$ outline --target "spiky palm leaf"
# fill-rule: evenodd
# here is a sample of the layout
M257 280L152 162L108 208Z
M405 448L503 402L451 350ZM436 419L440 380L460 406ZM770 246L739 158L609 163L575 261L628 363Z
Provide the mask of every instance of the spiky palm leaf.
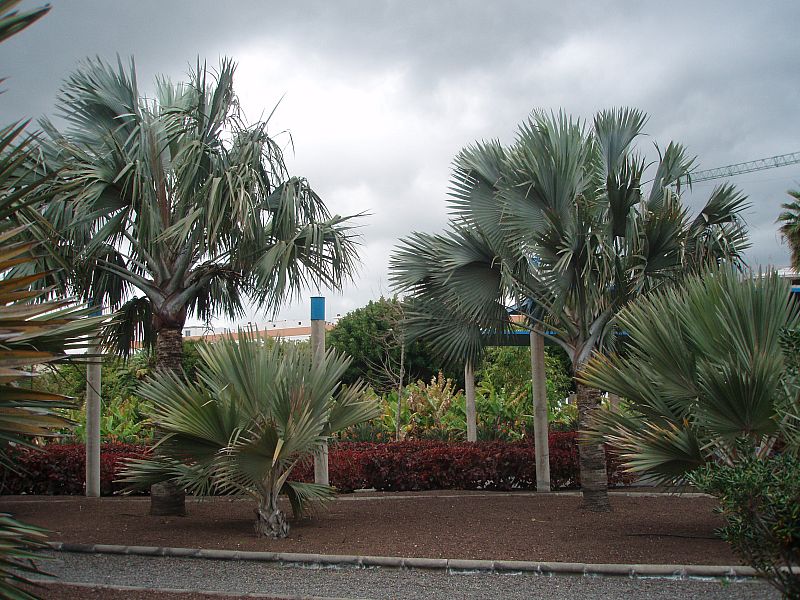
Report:
M200 347L201 363L198 382L188 382L171 373L149 380L140 387L139 394L153 403L153 419L163 433L151 459L130 461L124 473L124 481L133 486L145 486L168 477L195 494L248 494L262 504L272 504L280 492L288 495L297 514L301 514L312 500L321 501L331 497L332 488L289 481L292 470L319 449L330 434L380 415L380 406L365 396L363 384L342 388L339 382L350 361L331 350L321 362L315 364L309 349L294 345L270 345L253 333L240 331L236 339Z
M92 280L79 287L116 309L125 300L125 287L139 291L149 301L154 327L137 329L140 335L167 329L179 332L189 312L204 320L219 315L240 317L247 298L271 312L310 285L337 288L354 273L356 238L350 219L331 214L305 179L288 176L280 146L268 135L266 121L248 125L242 118L233 88L234 63L224 59L215 75L199 63L188 82L176 85L159 78L154 98L148 100L139 94L134 63L113 65L90 59L68 78L58 98L57 111L68 125L62 132L46 121L41 124L47 139L40 145L44 170L61 169L52 188L60 195L48 205L48 218L63 235L63 244L74 256L71 262L97 264L104 280ZM129 343L130 335L118 338ZM127 334L138 328L126 327Z
M632 304L619 314L619 324L629 333L625 355L594 356L579 376L582 381L626 398L627 411L599 413L594 430L619 449L630 470L672 483L708 461L733 462L744 447L754 454L768 452L783 423L781 406L786 402L797 403L796 381L788 381L789 373L780 341L783 330L795 330L800 323L798 307L788 300L788 285L774 274L743 278L734 271L723 269L690 279L684 287L665 291Z

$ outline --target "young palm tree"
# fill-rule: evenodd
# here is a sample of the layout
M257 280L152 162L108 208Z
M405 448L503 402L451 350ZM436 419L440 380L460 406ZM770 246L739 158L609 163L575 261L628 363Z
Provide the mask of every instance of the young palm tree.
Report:
M797 271L800 271L800 190L791 190L787 192L794 200L788 203L781 204L783 211L776 220L781 223L780 231L782 236L786 239L789 244L791 257L791 267Z
M781 348L783 333L796 331L800 323L800 307L788 299L790 286L775 274L741 277L738 273L722 269L688 280L685 285L640 299L621 312L617 320L629 335L624 354L596 355L585 366L579 380L626 398L626 411L600 413L593 430L618 449L629 470L666 483L680 482L686 474L707 463L732 464L747 457L767 457L779 435L787 442L798 440L781 431L788 426L790 435L799 414L797 369Z
M45 140L40 144L44 172L58 171L51 190L58 195L47 204L46 216L60 235L70 262L87 272L96 264L106 278L96 277L80 287L84 294L108 301L124 297L120 290L126 286L141 293L121 306L115 338L126 352L137 335L155 333L159 366L173 369L181 367L183 325L190 312L205 320L221 313L231 318L241 316L246 298L271 311L309 285L338 287L352 275L356 261L355 242L349 218L333 216L303 178L289 177L280 148L267 132L267 121L248 125L242 117L233 87L234 63L224 59L215 75L199 64L187 83L176 84L158 78L153 99L139 93L134 64L111 66L97 59L88 61L67 79L57 100L57 112L68 125L62 132L44 120Z
M562 114L553 117L538 112L520 126L516 143L507 149L495 141L470 146L456 158L451 183L452 226L446 235L415 234L403 241L392 259L394 285L423 301L444 303L445 313L492 330L503 307L525 313L531 322L566 350L577 373L593 353L613 343L614 316L633 299L724 259L739 263L748 240L740 216L746 201L731 185L717 187L698 216L690 218L674 185L693 166L682 147L671 142L655 164L648 192L643 181L647 163L633 146L647 119L641 112L632 109L598 112L590 128ZM580 441L581 483L585 505L594 510L609 510L603 446L584 437ZM577 381L580 428L586 428L598 406L600 391ZM451 330L441 340L450 349L475 347L473 342ZM409 330L424 335L413 323Z
M362 383L342 388L340 380L351 360L331 350L317 363L308 347L291 344L270 344L253 333L240 331L237 339L200 347L201 361L199 382L188 382L171 372L149 380L139 388L139 394L153 403L155 420L164 434L150 459L130 460L123 479L134 486L143 487L170 477L181 487L198 494L247 494L257 501L256 533L267 536L285 538L290 527L278 505L279 493L288 494L295 516L302 514L309 502L329 500L334 492L329 486L289 481L294 466L310 459L332 433L380 415L381 410L377 402L366 397Z

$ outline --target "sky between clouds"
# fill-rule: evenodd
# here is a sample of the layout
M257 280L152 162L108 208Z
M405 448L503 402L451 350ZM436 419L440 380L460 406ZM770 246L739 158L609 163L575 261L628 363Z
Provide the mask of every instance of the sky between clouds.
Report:
M86 56L135 57L141 90L148 91L156 73L181 81L198 56L213 65L224 55L239 62L234 86L250 121L266 116L281 101L271 123L272 134L290 130L295 147L288 160L291 172L307 177L333 213L371 213L363 221L362 270L342 294L327 292L329 316L345 313L390 292L387 263L394 244L413 230L439 232L447 221L447 189L451 161L460 149L478 139L497 138L511 144L517 126L534 109L559 110L589 119L597 110L624 105L636 106L651 115L639 147L653 155L653 143L681 142L697 157L700 169L800 151L800 35L800 3L790 0L770 2L561 2L343 1L295 2L179 0L120 2L106 0L53 0L51 12L31 28L0 45L0 73L7 78L0 101L0 123L50 114L60 82ZM774 225L787 189L800 188L800 164L738 176L731 180L750 197L751 264L787 265L789 256ZM309 311L306 298L284 308L278 318L306 319ZM697 209L718 182L698 183L688 200ZM269 316L252 312L247 319L263 321ZM25 1L25 10L41 4Z

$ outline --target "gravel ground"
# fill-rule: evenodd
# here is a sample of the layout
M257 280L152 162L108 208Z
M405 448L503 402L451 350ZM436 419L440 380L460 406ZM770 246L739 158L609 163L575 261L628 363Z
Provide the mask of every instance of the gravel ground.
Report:
M344 495L312 518L293 520L288 538L277 540L257 537L253 531L253 501L218 498L187 501L187 517L149 516L149 498L0 497L0 512L11 512L19 519L51 530L50 540L84 544L134 545L258 551L432 558L642 564L735 565L741 562L714 532L724 521L712 511L718 504L713 498L676 496L612 496L613 512L596 513L582 509L579 495L448 492L427 494Z
M263 563L151 557L51 553L53 560L43 561L43 568L67 582L239 593L259 593L280 596L308 596L356 599L385 599L456 598L460 600L479 599L617 599L646 598L650 600L716 599L723 600L761 600L776 599L780 596L764 582L745 581L729 583L716 581L612 578L595 578L564 576L549 577L517 574L449 574L431 571L407 571L387 569L306 569L277 566Z

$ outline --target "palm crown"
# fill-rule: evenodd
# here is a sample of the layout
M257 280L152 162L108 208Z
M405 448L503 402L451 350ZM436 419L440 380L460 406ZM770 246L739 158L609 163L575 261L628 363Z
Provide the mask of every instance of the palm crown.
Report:
M205 319L221 313L233 318L241 315L246 297L270 311L309 284L336 287L353 272L356 260L354 236L347 217L333 216L303 178L289 177L280 148L267 132L267 121L245 124L233 88L234 63L224 59L215 75L199 64L187 83L177 84L158 78L153 99L140 96L133 63L114 67L96 60L87 62L65 82L56 107L68 126L62 132L46 121L42 124L48 138L41 145L46 170L60 169L55 186L60 195L48 205L48 214L79 272L77 279L84 294L113 305L124 297L126 288L137 288L147 300L129 299L121 314L127 316L117 338L129 343L131 326L154 329L159 335L167 329L180 333L188 312Z

